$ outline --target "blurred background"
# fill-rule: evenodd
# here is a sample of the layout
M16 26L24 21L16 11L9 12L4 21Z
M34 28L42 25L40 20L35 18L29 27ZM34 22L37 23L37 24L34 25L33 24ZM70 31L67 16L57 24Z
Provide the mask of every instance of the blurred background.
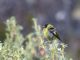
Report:
M66 43L67 45L68 43L68 47L66 48L66 52L72 56L73 56L74 60L80 60L80 0L0 0L0 39L3 43L3 41L5 37L5 33L4 35L5 29L5 24L4 22L9 18L12 16L15 16L18 24L22 25L24 28L22 32L25 35L31 32L32 30L33 32L32 27L32 19L33 17L39 19L37 20L38 24L40 24L42 26L46 24L47 23L53 24L56 28L62 40L62 42Z

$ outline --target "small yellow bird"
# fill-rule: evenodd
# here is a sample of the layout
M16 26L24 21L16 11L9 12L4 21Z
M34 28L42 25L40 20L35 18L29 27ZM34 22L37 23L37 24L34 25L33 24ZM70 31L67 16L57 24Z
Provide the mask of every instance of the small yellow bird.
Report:
M58 33L57 33L56 29L53 25L49 24L45 24L43 27L43 36L49 40L53 40L56 39L61 40Z

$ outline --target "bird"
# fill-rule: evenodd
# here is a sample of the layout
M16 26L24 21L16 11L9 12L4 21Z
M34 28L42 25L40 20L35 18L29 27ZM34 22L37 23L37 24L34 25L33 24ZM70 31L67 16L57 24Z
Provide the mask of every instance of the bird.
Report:
M56 32L56 27L55 29L54 25L50 24L45 24L43 27L43 34L44 38L45 38L50 41L56 39L61 40L57 31Z

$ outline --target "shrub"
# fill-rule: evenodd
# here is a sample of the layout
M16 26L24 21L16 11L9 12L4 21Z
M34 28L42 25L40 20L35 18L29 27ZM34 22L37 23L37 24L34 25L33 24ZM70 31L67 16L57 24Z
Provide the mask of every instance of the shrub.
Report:
M16 19L13 17L12 17L6 21L6 31L5 35L6 33L6 38L4 42L5 43L0 43L0 60L73 60L70 58L66 57L66 55L64 50L66 46L64 43L59 43L59 41L57 40L53 40L52 43L47 42L49 41L44 41L44 37L42 33L43 33L41 28L40 25L37 24L36 19L33 18L34 25L33 27L34 31L29 34L25 37L21 34L21 30L23 29L21 26L16 23ZM28 28L27 26L26 28Z

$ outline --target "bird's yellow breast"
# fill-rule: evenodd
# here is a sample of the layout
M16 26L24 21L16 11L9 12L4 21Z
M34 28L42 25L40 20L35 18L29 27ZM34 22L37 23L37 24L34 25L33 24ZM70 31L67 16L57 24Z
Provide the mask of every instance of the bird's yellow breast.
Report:
M48 29L44 28L46 29L43 29L43 34L45 38L47 38L49 34L49 33Z

